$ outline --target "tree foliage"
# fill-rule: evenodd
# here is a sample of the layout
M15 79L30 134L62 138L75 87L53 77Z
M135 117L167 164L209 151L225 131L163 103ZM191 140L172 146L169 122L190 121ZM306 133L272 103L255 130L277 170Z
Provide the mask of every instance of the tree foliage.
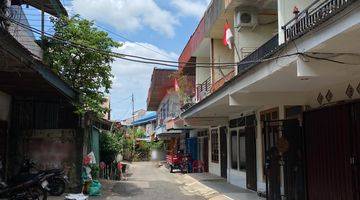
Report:
M109 37L107 33L97 29L92 21L84 20L77 15L70 18L63 17L59 18L52 18L55 32L54 37L50 38L46 38L46 48L44 54L44 59L56 73L60 75L64 80L80 93L80 103L76 108L81 115L90 110L100 116L109 111L101 107L104 98L111 88L112 82L111 63L115 60L112 56L103 52L108 52L121 45ZM80 44L80 47L73 44ZM84 46L91 48L82 48ZM92 50L97 49L97 51Z
M119 134L116 132L113 133L109 132L105 132L101 134L100 135L100 153L102 161L103 161L106 163L110 163L115 159L116 155L122 152L123 151L124 141L124 140L121 134Z

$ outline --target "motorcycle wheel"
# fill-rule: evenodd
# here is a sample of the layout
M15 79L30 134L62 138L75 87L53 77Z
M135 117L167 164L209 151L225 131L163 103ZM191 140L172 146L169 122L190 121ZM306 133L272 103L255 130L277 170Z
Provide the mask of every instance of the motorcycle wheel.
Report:
M31 193L32 200L47 200L47 197L48 195L46 190L39 188L32 188L34 189L30 189L30 193Z
M9 198L9 200L47 200L47 191L45 191L39 188L31 188L27 191L21 192L17 192L16 194L12 194Z
M66 188L66 184L64 180L58 178L54 178L56 179L49 180L49 184L50 192L49 190L50 195L55 196L60 196L64 193Z

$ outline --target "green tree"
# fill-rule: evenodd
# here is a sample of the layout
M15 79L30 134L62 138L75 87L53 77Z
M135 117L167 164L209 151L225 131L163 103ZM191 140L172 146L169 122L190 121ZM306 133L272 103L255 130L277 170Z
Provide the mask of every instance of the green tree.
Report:
M115 159L116 155L122 152L124 143L124 140L121 135L116 132L113 133L109 132L105 132L100 135L100 152L102 161L103 161L108 164L112 162Z
M80 93L80 104L77 105L77 110L79 114L83 114L90 110L100 116L109 111L101 107L105 95L108 94L112 84L112 76L110 64L115 60L110 54L106 53L121 45L109 37L107 33L97 29L92 21L81 19L79 15L69 18L64 17L58 18L52 18L55 32L54 37L48 38L44 38L46 42L44 55L44 59L56 73L60 75L64 80ZM92 50L97 48L97 51ZM80 46L73 44L80 44ZM84 47L91 47L89 48L82 48Z

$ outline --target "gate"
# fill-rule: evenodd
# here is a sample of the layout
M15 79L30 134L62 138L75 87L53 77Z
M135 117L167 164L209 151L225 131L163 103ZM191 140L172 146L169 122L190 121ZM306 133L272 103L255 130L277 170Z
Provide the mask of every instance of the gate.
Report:
M340 199L353 200L360 200L360 175L359 171L360 139L360 103L346 103L310 111L304 113L304 130L306 141L307 177L308 200L336 200Z
M264 139L265 161L266 189L266 195L268 200L280 200L284 199L291 200L305 200L304 161L304 140L301 128L298 119L289 119L291 120L286 120L264 121L264 130L263 135Z
M352 109L352 113L351 113L353 117L352 124L352 139L353 143L352 145L353 159L352 161L354 178L354 199L356 200L360 200L360 103L358 103L353 105Z

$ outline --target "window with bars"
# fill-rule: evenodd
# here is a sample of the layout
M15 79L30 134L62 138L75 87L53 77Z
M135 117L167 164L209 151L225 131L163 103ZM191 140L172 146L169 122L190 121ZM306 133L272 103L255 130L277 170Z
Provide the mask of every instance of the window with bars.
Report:
M204 130L202 131L198 131L197 133L197 137L207 137L208 135L208 130Z
M214 163L219 163L219 148L218 129L212 129L211 132L211 161Z

